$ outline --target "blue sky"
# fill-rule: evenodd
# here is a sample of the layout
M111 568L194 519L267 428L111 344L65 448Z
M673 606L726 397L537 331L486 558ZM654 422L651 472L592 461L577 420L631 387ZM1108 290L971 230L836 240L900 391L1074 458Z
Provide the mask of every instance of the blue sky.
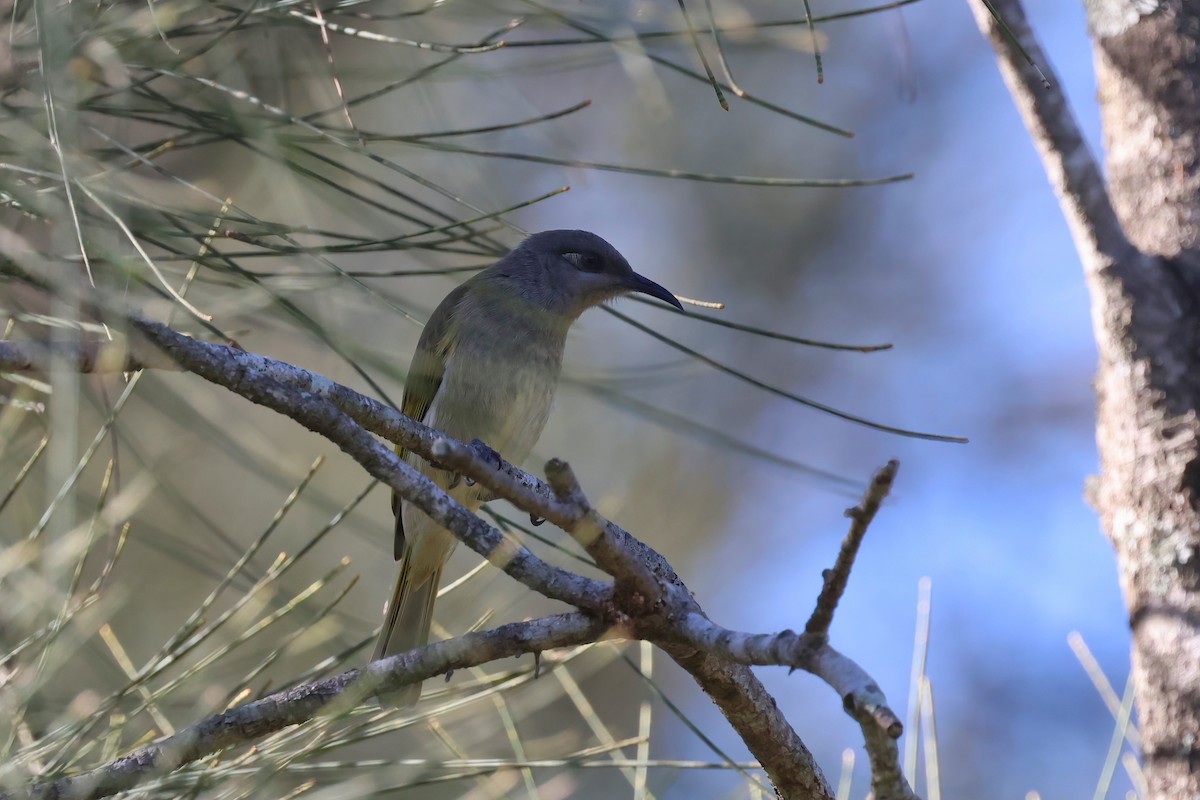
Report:
M1035 788L1048 797L1093 792L1112 731L1106 712L1067 645L1068 632L1080 631L1120 690L1127 671L1128 634L1111 550L1083 496L1084 480L1097 471L1091 379L1095 364L1087 299L1079 262L1040 163L964 2L929 0L853 28L835 28L826 57L827 84L815 88L809 63L767 85L854 128L858 136L833 156L841 172L864 177L912 170L915 181L837 196L837 232L819 242L787 239L789 194L763 224L781 237L754 246L784 263L791 246L804 261L803 275L775 294L740 289L733 265L713 263L720 243L706 250L704 231L741 190L725 189L721 201L691 201L675 186L646 193L628 177L587 175L585 192L539 212L531 227L565 225L584 214L652 268L643 270L686 294L730 298L729 318L759 322L800 334L896 343L895 351L879 355L801 354L765 345L730 345L751 372L881 421L971 437L969 446L938 444L886 436L729 388L718 377L689 375L679 393L655 396L686 405L699 387L725 398L690 408L717 424L748 404L752 422L739 428L750 441L862 479L890 456L902 462L897 491L871 532L834 628L834 643L869 667L900 709L906 702L917 580L932 577L934 602L929 672L937 695L947 796L1015 797ZM769 467L744 462L735 469L739 500L691 581L714 616L735 627L758 630L795 627L812 604L822 567L831 561L844 528L843 499ZM1032 21L1091 141L1099 139L1090 50L1080 3L1032 3ZM837 700L813 680L763 671L825 765L834 768L842 748L860 743L849 722L837 719ZM779 167L785 174L818 174L824 165L801 149ZM763 147L786 146L788 133L766 127ZM714 111L712 137L738 125ZM771 75L750 65L746 85ZM733 152L729 160L754 165L754 154ZM647 347L644 360L663 359L664 351ZM805 728L811 706L822 722ZM685 99L704 103L702 86ZM728 116L754 114L735 104ZM714 715L700 700L694 713Z

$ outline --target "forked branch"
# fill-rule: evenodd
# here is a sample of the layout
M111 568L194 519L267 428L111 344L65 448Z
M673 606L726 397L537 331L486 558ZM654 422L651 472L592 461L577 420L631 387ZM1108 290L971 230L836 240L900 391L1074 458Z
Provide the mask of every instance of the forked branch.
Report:
M206 720L138 752L86 774L32 787L27 796L42 798L90 798L107 796L225 747L251 742L271 731L351 707L374 694L456 668L517 654L613 638L637 638L653 642L684 667L719 707L763 767L782 798L831 798L833 793L810 754L773 699L750 670L750 665L778 665L813 673L836 690L848 713L861 724L871 762L875 800L910 800L915 797L900 772L896 740L903 729L878 686L860 666L828 645L828 627L866 529L890 488L897 467L894 461L879 471L861 504L848 512L852 526L804 633L745 634L727 630L711 621L665 558L595 511L566 463L555 460L547 464L548 483L412 420L383 405L319 375L233 347L194 340L162 324L136 319L127 321L135 344L104 358L85 347L53 350L23 343L0 342L0 371L28 371L73 363L81 370L176 366L293 419L342 448L368 472L429 514L468 546L523 584L578 611L437 643L319 682L300 686ZM460 506L449 495L403 461L372 433L452 468L530 513L555 522L577 539L614 582L601 581L552 566Z

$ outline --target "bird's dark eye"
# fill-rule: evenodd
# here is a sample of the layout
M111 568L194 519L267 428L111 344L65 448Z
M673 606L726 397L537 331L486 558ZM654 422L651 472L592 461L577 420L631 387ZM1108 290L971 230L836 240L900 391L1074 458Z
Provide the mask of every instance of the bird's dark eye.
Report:
M587 272L598 272L603 270L603 262L601 258L594 253L588 252L565 252L561 256L580 270Z

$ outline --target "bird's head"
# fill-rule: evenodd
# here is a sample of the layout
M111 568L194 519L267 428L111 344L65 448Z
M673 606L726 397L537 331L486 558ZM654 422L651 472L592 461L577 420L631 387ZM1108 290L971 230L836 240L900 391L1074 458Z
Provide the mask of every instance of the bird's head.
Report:
M659 299L682 310L681 304L673 294L660 285L634 272L624 257L609 243L595 234L579 230L550 230L530 236L493 268L515 286L523 298L545 309L574 318L587 309L628 293L642 293Z

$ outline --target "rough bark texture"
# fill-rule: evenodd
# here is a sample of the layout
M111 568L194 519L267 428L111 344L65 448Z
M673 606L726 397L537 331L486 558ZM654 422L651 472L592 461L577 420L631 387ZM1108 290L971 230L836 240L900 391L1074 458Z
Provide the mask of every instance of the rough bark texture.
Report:
M1200 798L1200 417L1200 260L1196 251L1200 231L1200 0L1178 0L1142 6L1150 13L1138 15L1131 0L1110 0L1089 5L1112 202L1127 238L1148 258L1121 261L1093 297L1100 351L1098 438L1102 470L1093 499L1116 551L1133 634L1132 664L1143 744L1145 769L1152 798Z
M1200 99L1200 0L1085 0L1094 47L1109 177L1107 186L1077 127L1047 60L1027 24L1019 0L990 0L1026 52L1050 74L1049 86L999 26L982 0L970 0L979 25L997 52L1001 70L1038 150L1073 235L1091 295L1093 325L1099 353L1097 438L1102 468L1089 493L1116 552L1133 637L1132 668L1150 800L1200 799L1200 414Z
M1200 242L1200 175L1197 156L1200 143L1200 39L1200 0L1175 0L1144 4L1157 9L1145 15L1127 15L1123 26L1104 8L1138 6L1133 0L1108 0L1091 4L1092 31L1111 196L1130 242L1146 253L1168 256L1195 249Z

